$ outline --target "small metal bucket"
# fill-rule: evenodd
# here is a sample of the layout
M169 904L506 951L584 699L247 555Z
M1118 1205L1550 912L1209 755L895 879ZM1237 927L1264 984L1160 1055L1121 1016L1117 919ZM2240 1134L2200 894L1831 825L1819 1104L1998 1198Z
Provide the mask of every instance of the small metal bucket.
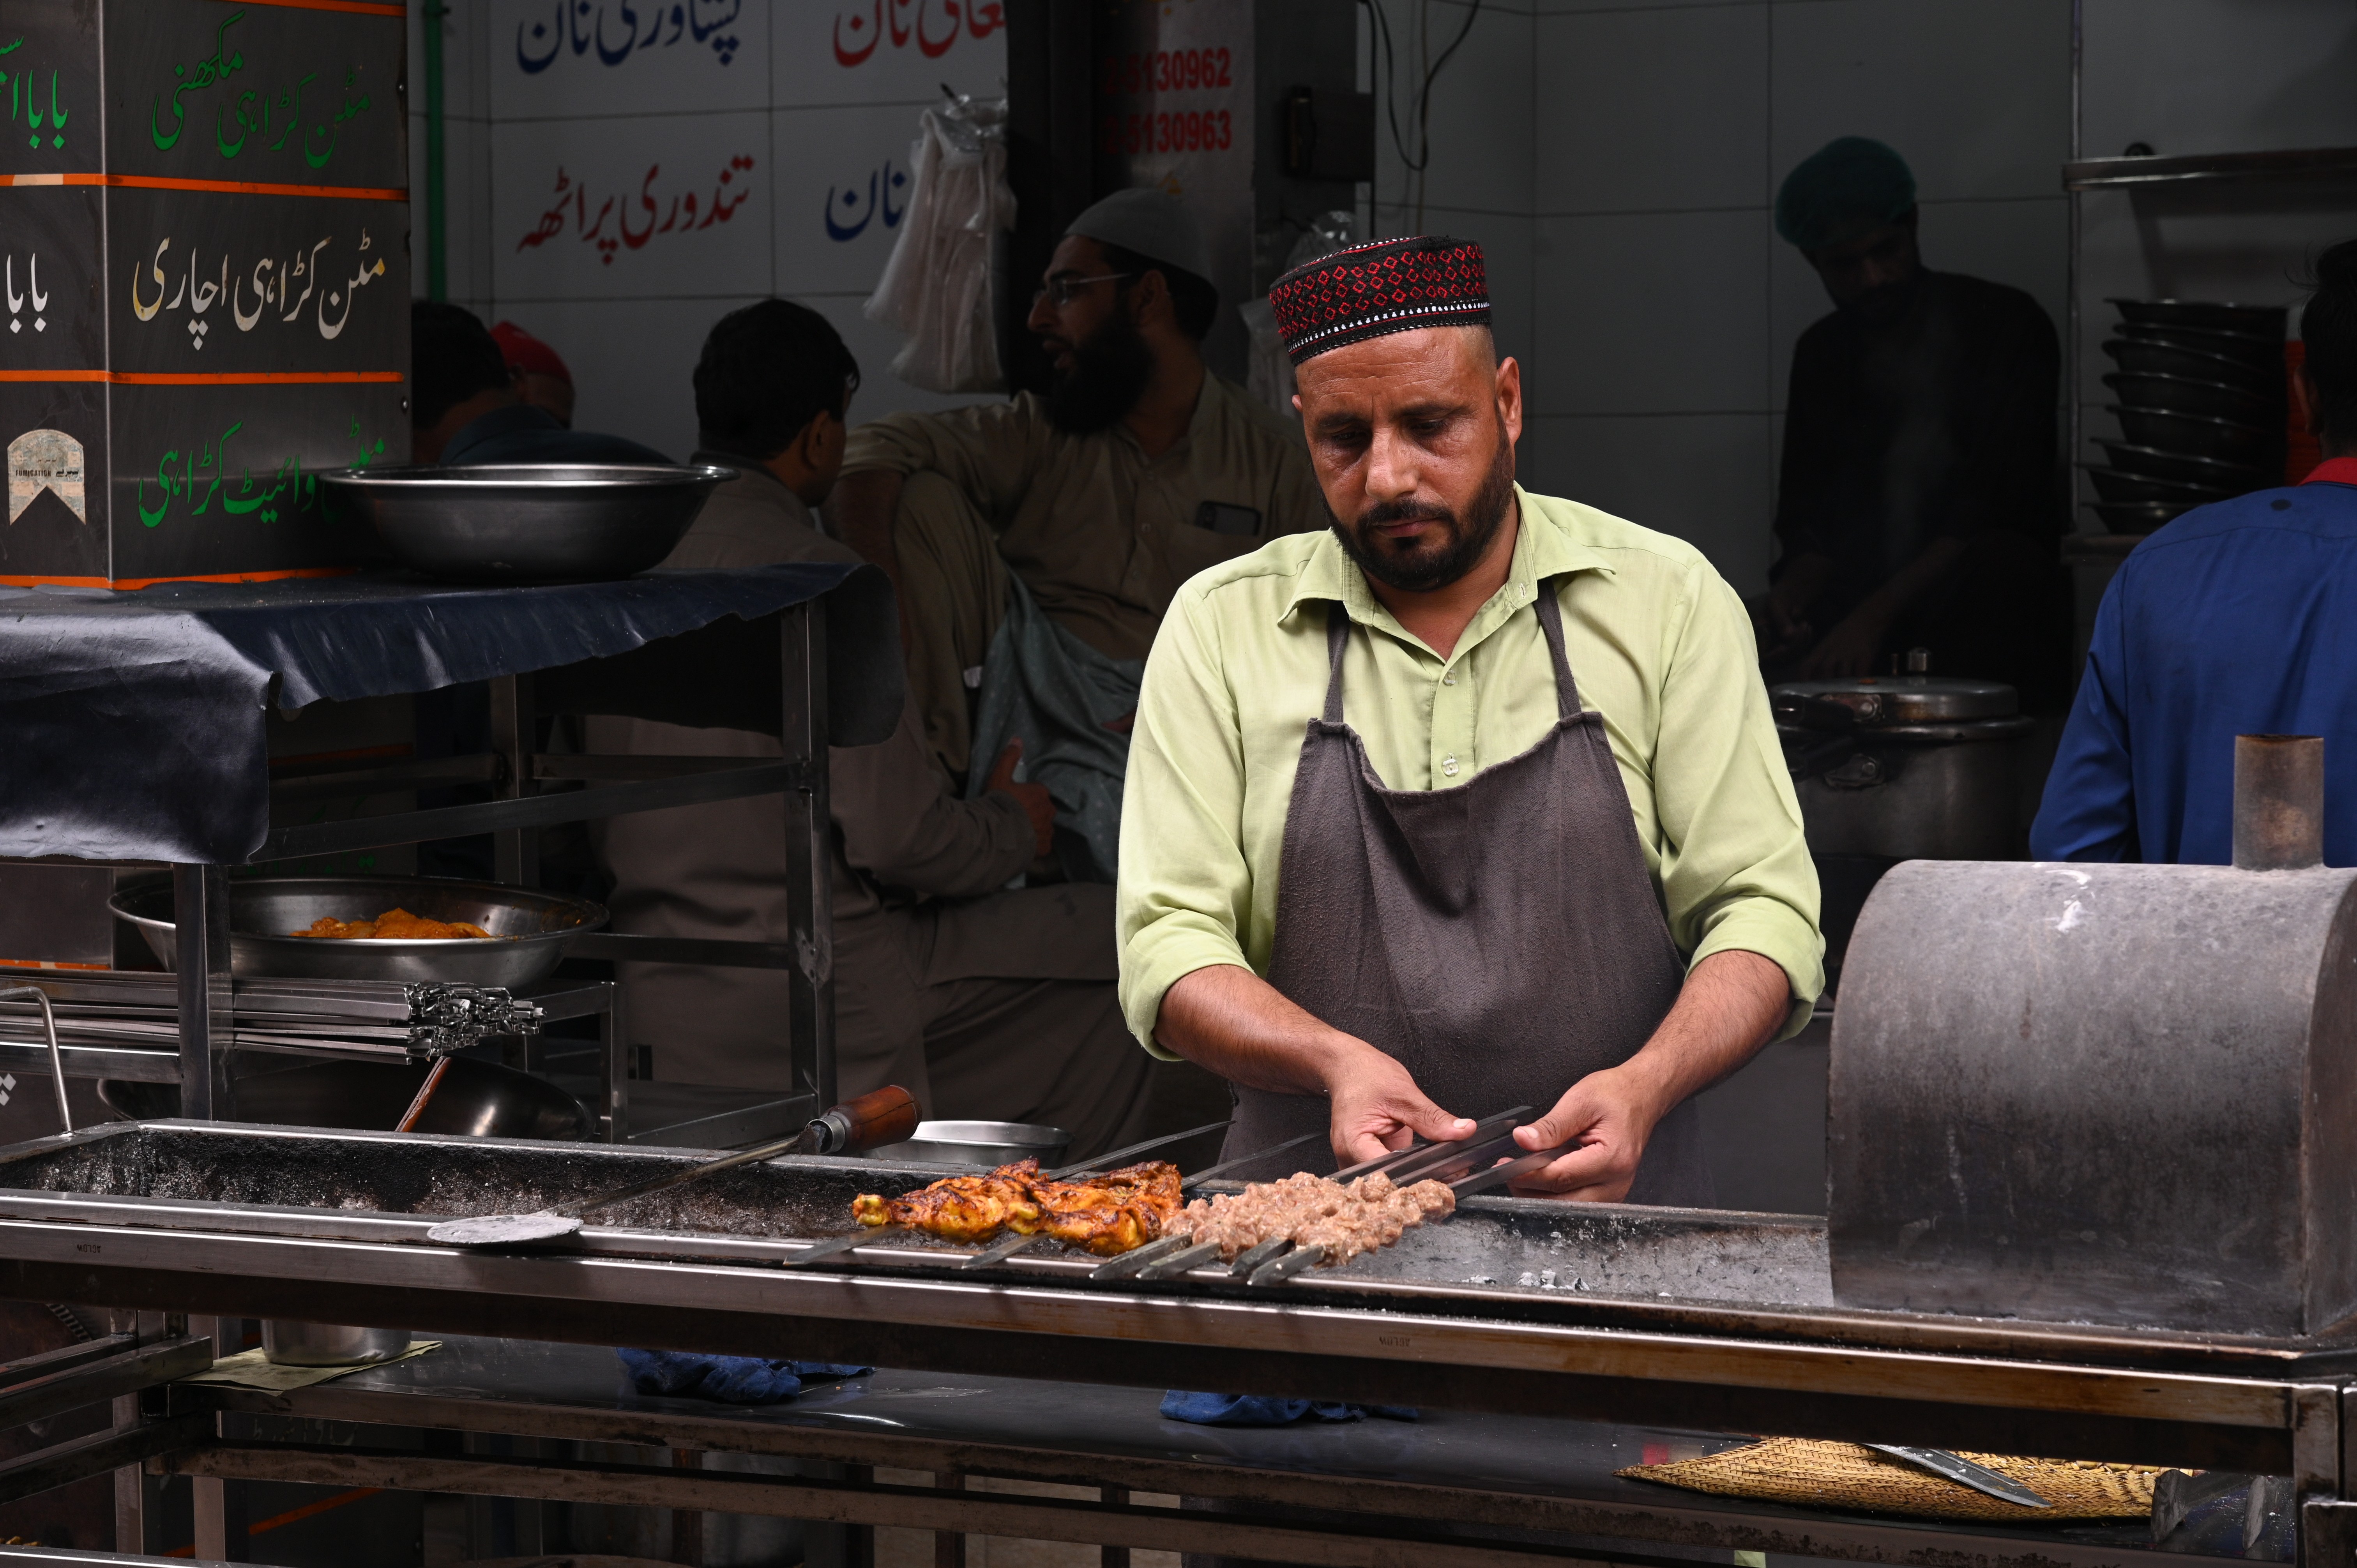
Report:
M411 1331L317 1324L290 1320L264 1320L262 1325L264 1357L273 1364L314 1367L361 1365L389 1359L406 1351L411 1342Z

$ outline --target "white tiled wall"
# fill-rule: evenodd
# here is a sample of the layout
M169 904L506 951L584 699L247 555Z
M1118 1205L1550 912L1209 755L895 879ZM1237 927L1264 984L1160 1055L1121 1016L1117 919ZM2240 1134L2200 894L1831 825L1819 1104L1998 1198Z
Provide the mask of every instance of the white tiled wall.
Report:
M833 320L861 363L864 381L854 416L969 401L918 392L888 372L898 338L860 316L905 211L919 113L947 87L985 96L1004 91L1005 42L997 7L910 0L482 0L448 7L445 27L449 295L491 321L509 318L555 346L576 375L577 422L685 456L696 434L689 376L708 327L729 309L772 293L805 301ZM412 7L413 164L421 201L424 183L422 7Z
M2070 0L1486 0L1432 93L1429 167L1412 176L1381 125L1375 231L1463 233L1489 251L1501 348L1524 360L1531 418L1520 456L1524 479L1694 540L1747 593L1765 585L1781 409L1793 340L1828 307L1813 273L1773 235L1770 206L1783 173L1833 135L1872 134L1898 147L1917 171L1928 262L2027 288L2062 326L2066 317ZM576 367L582 420L683 455L694 435L685 374L712 318L770 291L812 301L843 329L866 373L858 413L952 403L908 389L885 368L896 343L857 313L888 250L918 114L942 85L995 93L1004 74L1004 37L917 36L949 15L932 0L685 0L621 49L622 0L590 0L539 71L560 15L556 0L488 0L448 8L451 295L550 338ZM2141 139L2169 153L2357 145L2357 16L2344 0L2086 0L2085 149L2098 156ZM2248 194L2167 200L2088 199L2083 291L2099 340L2105 293L2292 300L2304 257L2356 227L2344 195ZM1383 0L1401 54L1393 81L1405 94L1467 19L1468 0ZM747 192L723 225L644 235L692 194L705 211L729 159L748 156L722 199ZM638 235L605 246L579 232L610 197ZM557 213L557 171L591 198ZM414 39L412 108L422 112L422 54ZM562 227L536 246L522 243L545 221Z
M1813 273L1772 231L1772 196L1789 167L1835 136L1855 133L1887 140L1910 159L1921 189L1923 242L1929 263L2024 286L2061 320L2066 278L2066 224L2058 170L2069 149L2068 0L1534 0L1532 72L1537 142L1533 176L1535 390L1523 469L1535 482L1694 541L1744 593L1765 586L1781 410L1793 340L1829 306Z

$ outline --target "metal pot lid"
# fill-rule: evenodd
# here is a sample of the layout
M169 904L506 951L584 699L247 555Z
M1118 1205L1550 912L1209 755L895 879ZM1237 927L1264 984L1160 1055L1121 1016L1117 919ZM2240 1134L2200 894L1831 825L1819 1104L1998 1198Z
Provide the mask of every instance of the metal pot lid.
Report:
M1881 726L2009 717L2018 712L2018 692L2008 684L1964 678L1910 674L1782 682L1770 687L1771 702L1780 723L1815 729Z

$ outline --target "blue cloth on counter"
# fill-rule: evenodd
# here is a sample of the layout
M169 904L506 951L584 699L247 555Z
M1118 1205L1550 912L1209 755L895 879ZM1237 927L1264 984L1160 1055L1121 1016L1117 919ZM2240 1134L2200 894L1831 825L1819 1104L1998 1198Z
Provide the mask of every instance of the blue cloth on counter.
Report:
M2295 487L2261 490L2185 512L2136 545L2104 591L2076 696L2029 839L2036 860L2224 865L2231 861L2234 736L2244 734L2296 734L2325 736L2324 864L2357 866L2357 486L2315 480Z
M620 1348L617 1351L635 1391L647 1394L705 1399L720 1402L747 1405L780 1402L799 1394L805 1380L827 1380L865 1375L874 1369L870 1367Z
M1163 1417L1196 1424L1248 1427L1286 1426L1310 1420L1324 1422L1355 1422L1372 1414L1392 1420L1413 1422L1421 1418L1415 1407L1378 1406L1264 1396L1236 1395L1172 1390L1165 1393L1159 1408Z

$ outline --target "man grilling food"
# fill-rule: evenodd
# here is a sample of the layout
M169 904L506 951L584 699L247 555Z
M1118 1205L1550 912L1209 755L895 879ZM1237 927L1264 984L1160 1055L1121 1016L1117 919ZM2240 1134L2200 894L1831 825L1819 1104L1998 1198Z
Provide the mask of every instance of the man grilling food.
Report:
M1228 1159L1324 1131L1245 1176L1335 1169L1424 1139L1465 1138L1481 1118L1520 1104L1539 1109L1515 1136L1523 1150L1567 1149L1514 1181L1522 1195L1706 1207L1713 1197L1693 1096L1806 1021L1822 983L1817 886L1740 601L1695 548L1585 505L1527 492L1513 481L1523 410L1520 366L1495 353L1480 248L1457 239L1422 237L1366 244L1297 268L1271 290L1331 532L1287 536L1191 578L1171 605L1147 661L1128 767L1117 900L1122 1000L1132 1032L1156 1055L1190 1058L1228 1079L1236 1101Z

